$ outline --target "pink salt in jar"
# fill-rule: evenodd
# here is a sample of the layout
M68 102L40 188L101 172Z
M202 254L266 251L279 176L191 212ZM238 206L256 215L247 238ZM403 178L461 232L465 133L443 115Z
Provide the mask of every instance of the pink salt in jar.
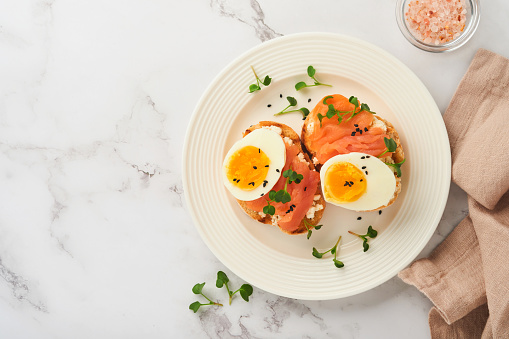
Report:
M417 47L423 50L433 52L442 52L455 50L466 43L474 33L478 26L480 17L480 9L479 0L398 0L396 7L396 15L399 28L408 41Z

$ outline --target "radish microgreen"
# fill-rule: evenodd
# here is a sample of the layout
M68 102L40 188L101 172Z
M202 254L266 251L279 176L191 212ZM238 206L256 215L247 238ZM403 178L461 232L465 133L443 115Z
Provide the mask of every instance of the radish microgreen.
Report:
M254 69L252 65L251 68L253 73L254 73L256 80L256 84L251 84L249 87L249 93L253 93L253 92L261 90L261 85L268 86L270 85L272 79L267 75L263 80L263 81L259 78Z
M404 159L404 160L398 163L393 164L389 163L386 163L386 165L387 165L394 168L395 172L396 170L397 177L401 177L401 168L400 168L403 163L404 163L406 159Z
M383 155L389 152L395 152L397 148L397 144L394 139L391 138L389 139L385 137L384 136L384 141L386 148L386 149L383 153L378 156L378 158L382 157Z
M360 235L351 231L348 231L349 233L358 237L362 239L363 241L363 251L365 252L369 249L368 238L376 238L377 234L377 231L372 228L372 226L369 226L368 229L367 234L363 235Z
M309 113L309 111L307 108L303 107L298 109L292 110L287 111L288 108L293 107L297 105L297 100L293 97L288 96L287 99L289 103L289 105L281 111L273 115L276 115L274 116L282 115L287 113L296 112L300 111L303 115L303 118L306 118Z
M310 85L309 85L304 82L299 82L295 85L295 89L298 91L302 89L303 88L309 87L320 86L320 85L325 86L332 87L332 85L321 83L315 78L315 75L316 71L313 66L309 66L307 69L307 73L310 78L314 80L314 84Z
M204 295L202 291L205 284L205 281L204 283L193 285L195 286L191 289L194 294L201 295L210 302L205 304L201 303L198 301L192 303L189 307L195 314L201 306L215 305L219 306L223 306L222 304L215 302L214 302L206 296Z
M293 182L298 184L302 181L303 175L296 172L290 169L284 171L282 175L286 179L284 189L277 191L271 190L269 193L269 200L267 200L267 205L263 209L263 213L271 215L275 215L275 207L271 205L271 202L279 202L284 204L291 201L291 196L287 190L287 185Z
M231 305L233 295L235 295L238 291L244 300L248 302L249 300L249 296L253 293L253 289L251 285L247 284L243 284L240 288L235 291L231 291L229 288L228 284L229 280L227 276L223 271L219 271L217 274L216 287L219 288L225 286L228 294L229 296L229 305Z
M309 223L304 219L303 220L305 228L306 226L307 232L307 239L309 239L311 237L312 233L312 229L318 230L324 225L317 225L315 226Z
M342 237L340 235L338 239L338 240L332 248L324 252L319 252L314 246L312 251L312 255L317 258L320 259L326 254L330 252L330 253L334 255L333 261L335 266L338 268L340 268L344 267L344 263L338 260L337 259L337 254L339 250L338 246L340 241Z
M364 103L360 103L357 97L352 96L349 98L349 102L354 105L354 109L348 111L344 111L336 110L333 104L328 104L328 110L325 116L321 114L319 112L318 116L320 123L320 127L322 127L322 118L326 117L330 119L335 116L339 117L338 118L338 125L342 122L344 116L348 114L352 114L344 121L348 121L356 115L362 111L366 111L371 113L376 114L375 112L371 111L368 105ZM325 105L327 105L327 100L334 97L332 96L328 96L324 98L323 103Z

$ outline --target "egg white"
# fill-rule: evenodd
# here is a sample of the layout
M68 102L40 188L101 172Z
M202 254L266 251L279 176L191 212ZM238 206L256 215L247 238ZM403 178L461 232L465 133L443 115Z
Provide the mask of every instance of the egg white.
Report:
M388 204L393 197L396 187L396 180L393 171L384 163L376 157L363 153L354 152L348 154L338 155L331 158L323 165L320 172L322 191L326 192L325 175L329 167L333 164L339 162L348 162L355 166L365 174L367 185L366 190L362 196L355 201L346 203L339 203L331 200L325 197L325 200L330 203L348 209L358 211L366 211L378 209ZM362 169L363 165L367 168Z
M261 128L251 132L232 146L226 155L223 162L223 178L224 184L234 197L243 201L251 201L257 199L266 194L272 189L279 179L286 161L286 148L283 140L279 134L269 129ZM269 168L265 180L269 182L264 186L263 184L250 191L246 191L241 189L228 180L227 175L227 168L231 156L238 150L246 146L253 146L263 151L270 160Z

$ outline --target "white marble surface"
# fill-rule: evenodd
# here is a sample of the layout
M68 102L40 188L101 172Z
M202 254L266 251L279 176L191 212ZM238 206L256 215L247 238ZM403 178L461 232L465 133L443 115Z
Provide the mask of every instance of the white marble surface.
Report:
M0 338L375 338L428 338L427 314L432 304L414 288L404 284L396 277L372 290L353 297L330 301L302 301L283 298L256 289L249 304L237 298L230 307L210 308L193 315L187 306L196 299L190 288L196 283L206 281L205 291L224 301L224 293L213 286L217 270L225 270L235 286L242 283L213 256L195 230L183 198L181 163L184 134L196 101L215 75L235 57L254 46L278 36L307 31L337 32L357 37L384 48L410 67L424 81L443 113L476 50L482 47L509 57L509 2L502 0L482 2L482 20L474 38L460 50L445 54L430 54L417 49L406 42L396 26L394 0L322 1L294 0L193 0L185 1L165 0L2 0L0 10ZM421 256L428 255L467 213L465 194L453 184L443 219Z

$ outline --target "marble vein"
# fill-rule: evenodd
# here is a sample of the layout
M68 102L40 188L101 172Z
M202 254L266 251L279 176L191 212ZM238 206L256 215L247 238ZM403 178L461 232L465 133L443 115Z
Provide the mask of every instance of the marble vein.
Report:
M34 308L39 311L47 313L48 312L46 307L43 303L36 302L29 298L30 290L27 280L17 274L5 266L4 265L0 257L0 277L10 286L13 295L17 300L21 301L25 301Z
M253 28L258 39L259 39L263 42L283 35L283 34L276 32L265 23L265 15L257 0L211 0L211 8L218 10L220 15L223 16L234 19L247 25Z

